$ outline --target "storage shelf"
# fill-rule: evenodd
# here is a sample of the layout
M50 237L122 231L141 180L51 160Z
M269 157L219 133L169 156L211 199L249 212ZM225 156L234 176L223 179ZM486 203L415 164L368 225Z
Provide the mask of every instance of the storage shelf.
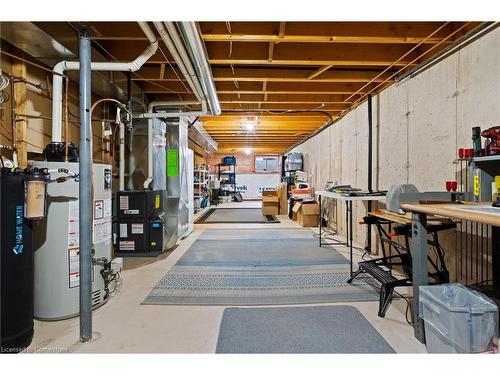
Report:
M484 162L499 161L500 159L500 155L490 155L492 156L487 156L475 157L470 160L474 161L475 163Z
M217 166L217 176L220 183L220 192L228 194L236 194L236 164L219 163Z

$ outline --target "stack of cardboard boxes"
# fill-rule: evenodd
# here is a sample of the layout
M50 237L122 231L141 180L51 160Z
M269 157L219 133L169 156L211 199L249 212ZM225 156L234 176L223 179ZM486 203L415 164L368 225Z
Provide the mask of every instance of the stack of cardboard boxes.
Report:
M267 191L262 192L262 215L287 215L288 213L287 184L281 183L277 190Z
M319 204L314 201L309 202L296 202L293 207L292 212L293 210L293 220L299 222L297 223L303 227L315 227L319 225Z
M262 194L262 214L265 215L278 215L279 213L279 199L278 192L276 191L263 191Z
M287 185L283 183L281 183L277 190L269 191L264 191L262 194L262 215L288 215L288 208ZM319 204L314 201L308 201L306 202L296 202L293 207L293 220L303 227L316 227L319 223Z

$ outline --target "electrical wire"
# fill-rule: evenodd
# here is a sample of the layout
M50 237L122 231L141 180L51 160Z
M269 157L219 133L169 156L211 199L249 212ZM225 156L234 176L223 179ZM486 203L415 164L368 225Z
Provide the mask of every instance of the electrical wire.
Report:
M8 77L7 76L3 74L0 74L0 91L4 90L8 86L10 81ZM1 73L1 69L0 72Z
M384 84L389 80L397 76L410 65L416 62L423 57L447 40L459 32L470 24L472 22L468 22L447 36L414 59L407 64L396 72L391 75L372 89L367 93L363 94L354 102L353 106L361 102L362 99L366 97L370 94L374 94L378 88ZM431 36L427 37L428 38ZM347 100L350 98L346 99Z
M343 246L349 247L348 243L333 237L333 236L338 235L340 235L338 233L326 228L323 228L322 231L326 232L322 234L321 238L326 240L333 241L340 245L345 245ZM358 246L353 245L353 250L356 250L362 252L365 256L368 252L363 248ZM319 234L316 233L312 235L315 238L319 238ZM336 246L332 244L330 245L332 246ZM325 245L329 245L331 244L325 244Z
M405 300L407 304L405 313L405 317L406 321L409 325L413 327L414 326L414 322L408 318L408 313L410 306L411 303L409 298L394 290L393 293L397 295Z

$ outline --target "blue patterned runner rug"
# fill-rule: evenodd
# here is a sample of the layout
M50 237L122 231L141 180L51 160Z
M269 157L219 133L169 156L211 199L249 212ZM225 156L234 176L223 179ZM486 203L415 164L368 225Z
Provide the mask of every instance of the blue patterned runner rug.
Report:
M345 283L349 276L349 265L347 259L337 251L328 247L319 247L310 229L206 229L203 233L153 289L143 303L149 304L240 305L257 305L319 303L346 301L358 301L379 300L378 291L368 276L356 278L352 285Z

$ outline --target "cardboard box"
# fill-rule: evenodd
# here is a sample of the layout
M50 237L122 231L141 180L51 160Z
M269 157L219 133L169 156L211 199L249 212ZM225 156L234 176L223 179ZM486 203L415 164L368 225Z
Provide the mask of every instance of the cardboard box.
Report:
M288 203L287 188L287 184L285 183L281 183L278 189L279 201L279 214L282 215L288 215Z
M276 191L263 191L262 196L262 214L265 215L278 215L279 213L279 199L278 192Z
M293 215L296 219L295 220L303 227L315 227L319 225L319 204L315 202L296 202L293 208Z

